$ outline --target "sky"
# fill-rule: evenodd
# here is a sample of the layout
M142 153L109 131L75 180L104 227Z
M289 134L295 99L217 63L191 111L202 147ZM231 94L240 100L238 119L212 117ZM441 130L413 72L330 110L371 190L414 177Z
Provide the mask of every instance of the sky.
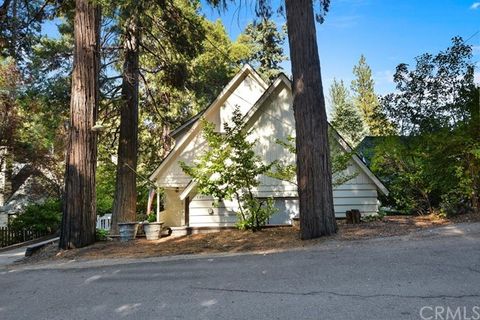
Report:
M382 95L394 91L393 75L396 67L399 63L413 64L415 57L424 53L436 53L447 48L451 43L451 37L461 36L474 46L474 61L480 60L480 1L463 0L332 0L330 9L323 24L316 24L318 45L325 91L327 91L334 78L343 79L348 85L353 78L352 71L354 65L358 62L360 55L364 54L372 70L377 93ZM243 6L239 9L233 5L224 13L207 7L202 0L204 14L211 20L222 19L231 38L235 39L254 16L253 4L247 0L243 0ZM285 23L285 17L279 16L274 18L279 25ZM283 63L286 73L290 73L290 62ZM278 6L279 0L272 0L273 6ZM288 41L285 42L285 50L288 55Z
M316 24L317 36L324 88L326 94L334 78L344 80L348 85L353 78L352 71L354 65L358 62L360 55L364 54L372 70L377 94L384 94L394 91L393 75L396 67L399 63L413 64L415 57L424 53L436 53L447 48L451 43L451 37L461 36L474 46L474 61L480 61L480 0L335 0L331 0L330 9L323 24ZM211 20L221 19L232 40L236 39L248 23L254 19L254 0L237 0L232 2L226 11L220 11L207 5L205 0L201 0L203 14ZM51 36L59 35L54 22L44 25L43 32ZM280 25L285 24L285 19L281 14L273 18ZM286 73L290 74L290 60L282 64ZM273 8L277 8L284 0L271 0ZM288 56L288 40L283 48ZM476 75L477 82L480 82L480 74ZM241 2L241 6L235 5Z

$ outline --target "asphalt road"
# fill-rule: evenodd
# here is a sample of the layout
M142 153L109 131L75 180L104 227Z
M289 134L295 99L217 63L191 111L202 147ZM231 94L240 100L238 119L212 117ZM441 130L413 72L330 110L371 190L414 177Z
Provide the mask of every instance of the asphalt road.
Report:
M104 261L43 266L33 270L16 268L0 273L0 319L231 319L426 319L430 320L451 319L480 320L480 223L444 228L403 237L353 242L329 241L314 248L271 254L157 259L132 263L125 261Z

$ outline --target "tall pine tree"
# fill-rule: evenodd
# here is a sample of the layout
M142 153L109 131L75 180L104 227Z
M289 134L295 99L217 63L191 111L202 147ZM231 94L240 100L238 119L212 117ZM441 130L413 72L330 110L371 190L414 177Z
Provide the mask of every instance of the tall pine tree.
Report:
M286 35L283 29L279 30L276 24L271 18L270 11L264 16L257 21L255 21L247 26L242 36L240 36L239 41L248 43L253 49L249 62L252 63L259 73L266 79L271 80L275 79L278 75L283 70L280 64L288 59L284 54L283 47L285 41Z
M372 77L372 72L370 67L367 63L364 55L361 55L358 64L354 66L353 71L355 78L350 85L353 92L353 102L356 108L360 111L368 129L368 134L375 135L379 135L381 128L378 124L377 115L380 111L380 106L378 98L374 90L374 81Z
M345 86L343 81L338 82L335 78L329 90L330 101L332 106L331 120L331 124L350 145L354 148L366 136L366 128L362 116L357 108L353 104L347 87Z
M136 218L137 192L136 174L138 155L138 116L139 112L138 108L139 102L139 55L140 33L140 1L136 1L130 5L126 5L123 9L122 16L124 23L123 45L124 58L122 78L120 124L115 195L112 216L112 227L110 232L113 234L118 234L118 222L134 222Z
M100 7L88 0L76 0L75 5L74 34L75 39L74 60L72 79L70 110L70 124L67 153L65 181L65 190L62 225L59 245L61 249L79 248L95 242L96 211L96 194L95 181L97 146L97 135L92 129L96 122L99 99L100 33Z
M315 14L312 0L285 0L285 5L293 80L293 91L294 99L293 104L296 127L297 175L300 217L300 235L302 239L309 239L336 233L337 227L334 212L332 182L332 175L328 135L328 124L327 120L316 34L315 20L323 22L324 13L329 10L330 0L319 0L321 13ZM265 0L257 0L257 11L260 17L270 10L269 1ZM227 0L209 0L208 2L216 6L226 6Z

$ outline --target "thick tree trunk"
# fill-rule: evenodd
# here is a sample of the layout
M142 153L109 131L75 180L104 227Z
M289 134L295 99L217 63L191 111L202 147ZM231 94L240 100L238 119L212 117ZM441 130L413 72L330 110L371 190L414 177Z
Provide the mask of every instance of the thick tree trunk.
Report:
M100 58L99 49L100 27L100 7L88 0L76 0L74 27L74 38L75 43L70 110L70 126L66 159L65 188L62 225L59 246L63 249L78 248L94 243L95 239L96 211L95 178L97 149L96 144L96 134L91 129L94 125L96 120L99 97L99 64Z
M297 174L299 201L301 238L305 240L335 233L337 229L334 213L331 169L329 152L326 111L321 79L320 64L316 38L314 12L311 0L286 0L287 25L292 66L294 102L293 102L296 125Z
M115 196L112 218L112 225L111 234L118 234L118 227L117 223L135 221L136 217L136 204L137 200L136 179L137 156L138 146L138 112L139 90L139 27L138 14L133 14L127 19L124 45L125 55L125 59L123 68L122 101L120 124L120 136L119 141Z

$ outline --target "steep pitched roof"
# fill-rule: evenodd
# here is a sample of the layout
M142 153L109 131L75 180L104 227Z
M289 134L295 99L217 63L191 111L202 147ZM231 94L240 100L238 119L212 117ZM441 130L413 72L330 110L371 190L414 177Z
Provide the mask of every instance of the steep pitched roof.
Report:
M249 65L245 64L242 68L230 81L211 104L202 112L193 117L171 133L178 136L181 132L188 131L176 142L174 147L167 156L161 163L159 166L149 178L152 182L156 179L164 168L168 166L169 163L175 159L178 154L185 146L191 140L193 132L196 130L200 123L198 120L203 116L210 114L215 109L221 105L225 98L232 94L235 89L249 74L264 90L267 89L267 85L258 73Z
M336 140L344 150L352 154L352 159L358 166L373 182L384 195L388 195L389 193L388 189L384 185L353 150L334 128L329 123L329 128L331 129ZM254 116L263 104L280 85L284 83L291 91L292 83L285 74L281 73L277 78L265 91L262 95L245 115L243 120L245 124ZM183 200L196 188L196 183L192 180L180 195L180 199ZM185 128L190 127L190 131L192 131L195 125L198 125L200 117L199 115L196 119L191 119L189 123L187 122L182 130L185 130ZM185 143L188 134L182 138L181 142ZM156 173L160 171L157 169L155 173L150 178L156 177ZM205 113L209 110L207 109Z

